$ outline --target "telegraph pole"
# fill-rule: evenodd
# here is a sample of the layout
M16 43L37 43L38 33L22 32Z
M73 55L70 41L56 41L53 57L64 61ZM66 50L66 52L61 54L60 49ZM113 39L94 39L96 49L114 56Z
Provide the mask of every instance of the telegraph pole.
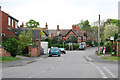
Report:
M98 30L98 49L100 55L100 13L99 15L99 19Z

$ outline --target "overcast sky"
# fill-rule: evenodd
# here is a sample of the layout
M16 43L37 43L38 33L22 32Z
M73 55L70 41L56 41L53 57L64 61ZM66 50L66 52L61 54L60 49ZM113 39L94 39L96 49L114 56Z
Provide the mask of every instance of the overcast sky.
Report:
M51 29L56 29L57 25L60 25L60 28L63 29L68 29L72 28L72 24L76 24L80 22L82 20L89 20L91 24L95 21L98 20L98 15L101 14L101 19L103 20L108 18L112 18L117 19L118 17L118 1L120 0L0 0L0 5L2 6L2 10L8 13L12 16L19 20L20 23L19 24L22 22L24 22L24 23L30 20L30 19L34 19L34 20L39 22L40 23L40 27L45 27L45 23L47 22L48 24L48 28Z

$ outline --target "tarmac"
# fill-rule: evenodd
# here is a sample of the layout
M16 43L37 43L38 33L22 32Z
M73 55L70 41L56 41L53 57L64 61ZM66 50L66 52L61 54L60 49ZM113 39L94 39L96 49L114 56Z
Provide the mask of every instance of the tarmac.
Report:
M21 66L35 62L41 59L47 58L48 56L49 55L45 54L38 57L27 57L19 56L15 56L20 58L21 58L21 59L14 61L7 62L1 63L0 64L1 66L2 64L2 68L6 68L11 67Z

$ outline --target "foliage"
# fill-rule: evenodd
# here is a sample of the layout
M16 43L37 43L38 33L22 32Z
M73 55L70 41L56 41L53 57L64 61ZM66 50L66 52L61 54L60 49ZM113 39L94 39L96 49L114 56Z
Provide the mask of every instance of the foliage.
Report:
M57 44L58 42L58 37L54 36L56 37L53 37L52 42L52 44Z
M52 44L52 40L48 38L49 39L45 39L48 41L48 48L51 48Z
M93 46L92 44L92 40L89 39L89 41L88 39L86 43L88 44L86 45Z
M73 50L77 50L79 47L79 45L78 44L74 44L73 46Z
M107 19L105 23L104 21L104 25L113 24L117 26L119 26L119 25L118 21L120 20L114 19Z
M61 39L59 39L58 44L63 44L63 40Z
M4 44L4 49L8 51L9 53L10 51L11 56L15 57L17 54L18 45L18 41L14 38L9 38Z
M70 34L67 40L67 43L77 43L78 42L76 37L72 34L71 36Z
M111 42L109 40L108 43L107 41L105 45L106 49L106 52L110 53L111 51Z
M67 51L69 49L69 45L67 44L64 45L64 46Z
M83 30L87 32L90 32L91 31L91 27L88 20L83 21L82 19L80 22L80 23L77 24L77 26L79 26L81 30Z
M108 39L112 36L115 37L113 36L118 36L116 35L118 32L118 27L115 25L110 24L112 25L107 25L105 26L104 35L104 39Z
M25 30L23 30L19 36L19 42L18 40L19 44L18 46L20 51L23 51L27 46L28 48L29 44L36 45L36 43L33 37L32 38L32 34L30 30L28 32L27 30L27 34Z
M31 28L35 27L38 27L39 26L39 22L36 22L36 21L32 19L30 20L27 22L26 21L26 26L30 28L33 27Z

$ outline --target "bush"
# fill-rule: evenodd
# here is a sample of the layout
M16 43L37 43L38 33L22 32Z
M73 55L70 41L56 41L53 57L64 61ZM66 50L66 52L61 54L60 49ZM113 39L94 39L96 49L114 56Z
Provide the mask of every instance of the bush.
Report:
M29 57L29 54L24 54L24 56Z
M109 52L110 54L111 50L111 42L109 42L111 41L107 42L105 46L106 48L106 52Z
M69 45L67 44L64 45L64 46L67 51L69 49Z
M77 50L79 47L79 45L78 44L74 44L73 46L73 50Z
M14 38L9 38L4 44L4 49L8 51L9 53L10 51L11 56L16 57L17 53L18 45L18 41Z

